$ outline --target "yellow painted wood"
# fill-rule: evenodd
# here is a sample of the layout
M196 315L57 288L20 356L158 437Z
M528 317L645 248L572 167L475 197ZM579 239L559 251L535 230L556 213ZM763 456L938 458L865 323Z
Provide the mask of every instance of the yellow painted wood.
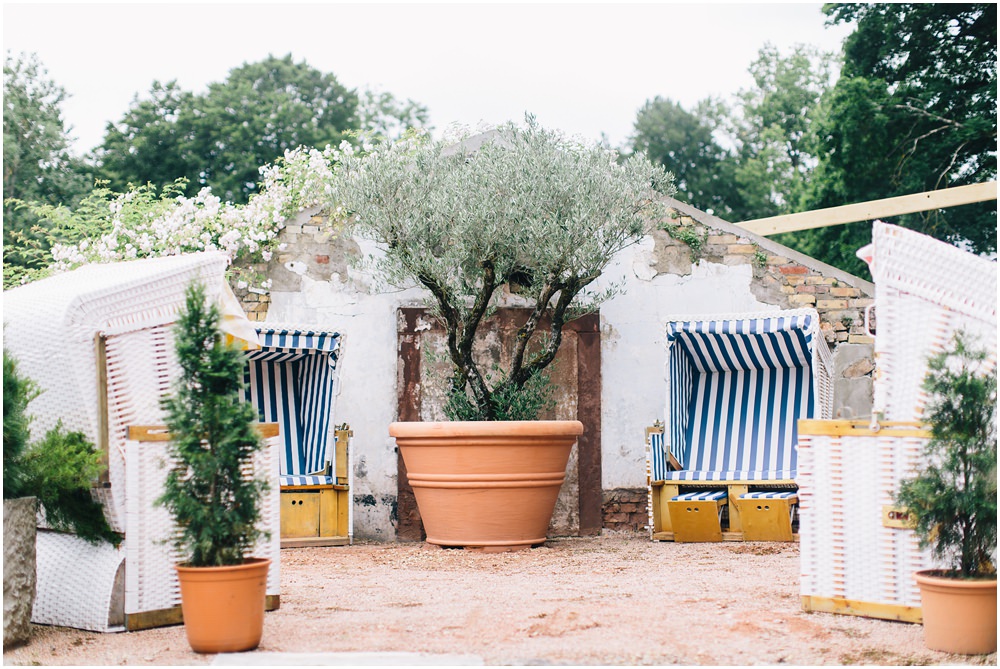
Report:
M720 519L720 509L728 503L726 499L711 501L668 501L669 513L675 541L680 542L717 542L722 541L722 529Z
M349 545L350 541L349 537L345 535L343 536L321 537L311 537L288 539L282 539L279 546L283 549L293 548L316 547L343 546Z
M745 541L774 541L789 542L793 541L793 537L791 521L791 501L787 499L751 499L741 500L737 499L736 504L740 510L743 520L743 537Z
M172 437L165 426L161 425L132 425L127 427L127 439L140 442L162 442L169 441ZM279 433L279 427L278 423L256 423L255 427L259 434L265 438L277 437Z
M339 505L341 492L330 488L319 492L319 521L318 536L322 537L335 536L346 534L346 532L339 532Z
M350 535L350 528L349 524L350 518L349 512L350 508L351 500L349 491L342 491L338 490L336 493L338 497L337 514L337 518L334 533L339 536L346 536Z
M651 538L655 541L674 541L674 536L673 532L654 532Z
M285 538L310 537L319 536L320 526L320 497L321 491L313 490L304 491L292 490L282 490L280 494L280 537Z
M738 503L739 497L749 491L749 486L745 484L731 484L727 486L729 506L729 526L728 528L730 532L743 533L744 527L741 512L741 508Z
M911 515L905 507L890 505L883 505L882 510L882 525L887 528L910 529L914 529L916 526L915 518Z
M348 458L350 437L354 434L345 424L337 429L335 433L336 440L335 447L335 476L338 483L348 484Z
M798 213L751 220L736 224L749 231L763 235L768 235L884 218L910 213L939 209L997 199L997 181L954 187L901 196Z
M820 612L850 615L911 623L922 624L922 609L918 607L853 600L838 598L830 598L810 596L802 596L802 607L805 612Z
M872 436L883 435L895 437L907 437L930 438L930 431L923 424L916 422L892 421L881 422L879 431L871 430L870 421L830 420L819 420L810 419L798 421L798 434L821 436Z

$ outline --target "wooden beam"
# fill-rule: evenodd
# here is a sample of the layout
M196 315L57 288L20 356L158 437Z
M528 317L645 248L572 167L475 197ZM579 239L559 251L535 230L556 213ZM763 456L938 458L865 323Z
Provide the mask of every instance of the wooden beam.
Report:
M860 203L747 221L736 224L751 232L765 236L775 234L891 217L905 214L951 207L997 199L997 181L955 187Z

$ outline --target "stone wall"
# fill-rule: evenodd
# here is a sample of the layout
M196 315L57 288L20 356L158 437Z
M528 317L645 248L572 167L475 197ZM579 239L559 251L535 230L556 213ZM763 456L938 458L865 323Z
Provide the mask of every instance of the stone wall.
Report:
M605 490L603 494L603 528L615 531L623 531L642 532L648 530L648 493L646 489L620 489Z

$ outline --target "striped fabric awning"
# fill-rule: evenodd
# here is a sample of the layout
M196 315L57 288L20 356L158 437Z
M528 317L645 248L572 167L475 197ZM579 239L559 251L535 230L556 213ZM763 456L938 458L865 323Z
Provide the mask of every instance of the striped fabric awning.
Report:
M672 473L654 458L654 480L775 480L795 477L796 463L797 419L815 416L816 406L815 359L818 331L818 316L814 310L795 310L748 317L700 318L668 321L666 329L669 374L666 412L665 445L684 469Z
M280 475L285 476L307 476L323 470L328 459L329 434L332 421L332 410L334 373L338 359L341 334L331 331L287 327L259 326L258 330L261 346L260 350L248 352L245 373L247 399L254 405L261 421L279 423L283 442L280 457Z

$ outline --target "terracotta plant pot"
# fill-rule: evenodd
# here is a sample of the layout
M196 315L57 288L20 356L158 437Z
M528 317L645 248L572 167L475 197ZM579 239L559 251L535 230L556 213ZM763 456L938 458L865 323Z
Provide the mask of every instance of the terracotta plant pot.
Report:
M250 558L240 565L217 567L199 567L175 566L180 583L183 616L186 634L191 647L195 652L204 653L236 652L251 650L257 647L262 635L265 606L267 573L271 563L270 559Z
M951 653L971 655L993 653L997 648L997 580L971 580L946 577L938 570L919 571L914 575L920 589L921 595L925 643L928 648Z
M584 430L580 421L538 421L498 422L396 422L389 429L400 449L429 543L494 551L516 550L544 543L572 447Z

